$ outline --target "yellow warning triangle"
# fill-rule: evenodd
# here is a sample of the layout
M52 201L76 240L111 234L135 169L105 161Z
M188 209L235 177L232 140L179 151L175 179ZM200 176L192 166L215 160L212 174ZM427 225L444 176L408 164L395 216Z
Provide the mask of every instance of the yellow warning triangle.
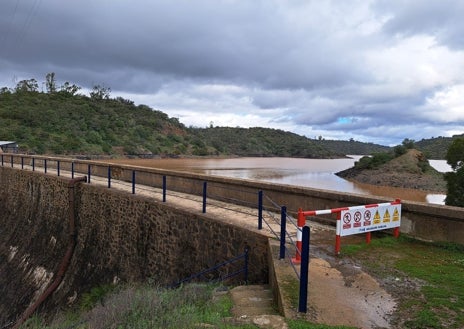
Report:
M395 208L393 215L393 221L399 221L400 217L399 219L399 212L397 208Z
M379 224L381 219L378 210L377 210L375 214L373 223L375 224Z
M385 213L383 217L383 221L384 223L389 222L390 222L390 215L388 209L385 211Z

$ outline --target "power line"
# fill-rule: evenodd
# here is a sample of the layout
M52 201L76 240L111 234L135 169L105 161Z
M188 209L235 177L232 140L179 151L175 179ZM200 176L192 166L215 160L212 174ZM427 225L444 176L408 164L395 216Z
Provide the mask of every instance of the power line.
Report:
M10 18L9 22L7 22L6 29L6 30L2 37L2 41L1 43L2 47L1 49L5 50L8 48L6 47L8 40L9 36L11 32L11 27L13 26L17 11L19 6L20 0L17 0L14 9L13 14Z

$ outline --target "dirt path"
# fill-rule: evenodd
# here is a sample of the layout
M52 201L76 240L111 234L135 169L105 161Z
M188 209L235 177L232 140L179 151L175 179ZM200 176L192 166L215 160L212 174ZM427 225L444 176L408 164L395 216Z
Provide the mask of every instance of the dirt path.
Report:
M355 264L344 261L340 258L334 256L333 246L335 235L334 228L313 222L309 223L311 230L311 253L308 295L308 310L307 319L317 323L335 325L345 325L365 329L391 328L388 322L389 315L394 311L395 303L393 299L379 284L376 280L363 271L361 267ZM212 214L219 220L229 223L247 227L251 230L257 230L257 210L211 200L207 208L207 214ZM168 203L190 208L194 211L201 211L202 198L178 193L171 193L168 197ZM160 198L160 192L155 189L151 190L147 188L138 192L138 194ZM113 180L112 188L129 189L128 184L119 184ZM261 233L273 236L270 229L265 225ZM297 276L292 267L287 263L289 275ZM279 232L279 227L273 227L274 231ZM100 184L105 184L105 180L101 179ZM296 237L296 231L290 234ZM250 291L250 299L254 292ZM354 237L350 239L363 239Z

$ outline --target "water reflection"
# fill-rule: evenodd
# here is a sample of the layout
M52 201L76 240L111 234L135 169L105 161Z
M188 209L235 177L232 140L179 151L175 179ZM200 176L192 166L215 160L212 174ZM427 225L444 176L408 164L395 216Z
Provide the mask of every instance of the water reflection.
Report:
M423 202L443 204L445 196L440 194L429 194L419 190L376 186L351 182L336 176L336 172L352 167L361 156L350 156L350 158L338 159L306 159L284 158L250 158L214 159L144 159L124 160L124 162L136 165L201 173L212 175L263 181L284 184L353 193L374 195L384 197ZM445 160L433 160L430 164L439 170L447 170Z

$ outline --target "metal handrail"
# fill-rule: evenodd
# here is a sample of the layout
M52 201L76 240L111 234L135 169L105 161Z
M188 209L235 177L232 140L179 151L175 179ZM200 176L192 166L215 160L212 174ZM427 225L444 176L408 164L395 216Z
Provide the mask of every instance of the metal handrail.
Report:
M178 287L184 283L187 283L191 281L199 278L207 274L227 265L237 262L243 259L244 261L244 266L236 271L226 275L218 278L214 280L208 280L211 282L221 282L238 275L244 272L244 279L245 283L248 283L248 267L249 249L250 248L246 247L244 253L221 263L214 265L214 266L200 272L196 273L173 284L169 287L174 288Z

